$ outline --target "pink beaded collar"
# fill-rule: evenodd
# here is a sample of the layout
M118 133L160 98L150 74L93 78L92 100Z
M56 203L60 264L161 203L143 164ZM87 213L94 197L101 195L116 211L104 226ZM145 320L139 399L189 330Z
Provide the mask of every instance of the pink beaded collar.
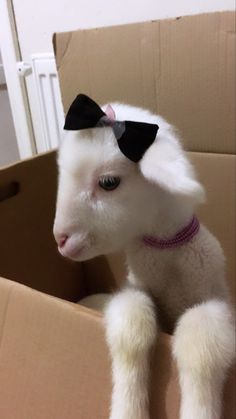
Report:
M195 215L193 217L188 225L174 235L172 238L168 239L161 239L157 237L147 235L143 237L143 242L146 246L159 249L166 249L175 248L183 245L190 241L194 236L198 233L200 225L198 220Z

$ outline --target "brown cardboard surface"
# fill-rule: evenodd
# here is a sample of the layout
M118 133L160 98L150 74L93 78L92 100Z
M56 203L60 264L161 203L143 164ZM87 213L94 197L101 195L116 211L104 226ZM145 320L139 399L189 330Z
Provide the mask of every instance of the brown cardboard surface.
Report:
M85 285L83 281L82 265L67 261L59 255L52 233L52 229L55 210L55 203L57 184L56 153L48 153L35 159L31 159L4 169L0 170L0 230L1 234L0 247L0 275L40 290L69 300L76 301L85 294Z
M108 417L110 390L110 371L109 358L104 338L104 332L100 314L87 309L45 295L18 284L0 278L0 311L4 306L4 315L1 319L0 340L0 419L104 419Z
M158 21L111 27L54 34L54 46L64 108L66 112L76 94L84 92L100 103L111 101L120 101L144 107L161 114L177 127L183 135L187 150L226 153L235 153L236 148L235 133L235 80L236 76L235 22L234 12L222 12Z
M229 286L231 290L232 300L236 303L236 216L235 218L236 210L236 155L231 155L200 153L189 153L190 157L197 171L199 179L205 187L207 196L206 203L198 208L198 215L200 219L219 240L225 253L226 259L226 273Z
M92 310L45 295L19 284L0 278L0 419L107 419L108 415L111 389L111 369L108 351L104 337L104 329L101 315ZM152 362L151 387L151 419L178 419L180 396L176 366L171 357L171 336L161 333L154 352ZM221 419L235 419L235 410L232 401L234 394L235 383L233 370L229 377L225 391L225 416Z

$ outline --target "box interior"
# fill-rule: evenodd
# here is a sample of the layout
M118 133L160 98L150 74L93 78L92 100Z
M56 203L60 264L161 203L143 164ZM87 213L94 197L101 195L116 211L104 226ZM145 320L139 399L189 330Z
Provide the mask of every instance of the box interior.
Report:
M70 103L80 91L91 96L100 103L116 100L146 107L160 113L176 126L182 135L185 146L207 192L207 203L198 208L198 216L220 240L226 255L227 276L234 299L235 295L235 186L235 123L234 119L235 101L235 51L233 47L235 40L235 22L233 12L224 12L152 22L55 34L53 40L64 108L66 112ZM64 259L58 254L52 233L57 184L56 152L52 152L1 170L0 183L1 233L0 252L1 258L0 275L70 301L76 301L87 294L115 290L125 278L124 258L122 254L99 258L79 264ZM126 68L121 73L120 68Z
M115 290L125 279L124 255L120 254L100 257L84 263L73 263L59 256L52 234L57 183L56 152L51 152L0 170L0 275L7 279L0 279L0 417L10 419L32 418L37 419L70 419L107 418L111 393L110 360L105 340L102 317L96 312L71 303L89 294ZM226 255L227 278L232 291L232 298L235 298L235 127L234 119L235 101L235 38L234 13L227 12L185 17L162 21L55 34L54 45L65 112L78 92L85 92L100 103L117 100L145 107L161 114L177 126L183 136L185 146L207 192L207 203L198 208L198 216L220 240ZM151 386L151 419L174 419L178 417L180 395L175 363L171 357L171 336L161 333L153 355ZM235 419L235 372L230 372L224 392L224 408L223 419Z

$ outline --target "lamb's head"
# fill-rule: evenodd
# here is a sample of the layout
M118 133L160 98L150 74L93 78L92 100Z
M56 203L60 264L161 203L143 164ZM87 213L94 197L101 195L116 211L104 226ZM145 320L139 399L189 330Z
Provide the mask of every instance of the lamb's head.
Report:
M60 149L58 162L59 166L59 181L56 216L54 227L54 232L61 254L76 260L90 258L99 254L104 254L121 248L127 240L137 233L142 212L141 209L146 201L145 182L139 171L137 164L132 162L122 155L114 138L111 128L96 128L91 130L67 133Z
M133 162L123 155L119 148L112 128L108 126L100 128L95 128L66 132L59 151L58 163L59 169L59 179L57 205L54 227L54 234L61 254L74 260L86 260L99 255L116 251L126 246L129 241L147 232L152 219L157 217L159 208L164 209L165 205L170 205L169 197L175 196L184 202L193 203L202 200L203 190L200 184L195 180L193 171L184 154L169 125L161 118L155 116L144 110L126 105L113 104L112 108L116 114L117 120L128 120L152 123L158 123L160 127L157 137L138 163Z

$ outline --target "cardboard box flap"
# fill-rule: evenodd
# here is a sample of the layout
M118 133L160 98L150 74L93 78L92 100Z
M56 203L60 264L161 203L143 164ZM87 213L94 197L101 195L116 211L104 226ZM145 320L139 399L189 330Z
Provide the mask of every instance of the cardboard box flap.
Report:
M225 153L236 153L235 135L235 17L233 12L223 12L165 20L111 27L54 34L54 46L65 113L77 94L81 92L89 95L100 104L111 101L120 101L147 108L162 115L179 129L183 136L186 148L192 151L201 151Z
M236 155L227 155L203 153L189 153L189 156L197 171L199 179L205 187L207 199L206 203L200 206L197 211L199 218L218 239L224 251L226 258L226 276L231 291L232 301L236 302L236 261L235 257L236 241L236 220L235 216L236 208L236 191L235 187L236 171Z
M32 418L37 419L68 419L106 419L109 415L109 408L111 393L111 369L110 360L104 334L104 325L100 314L77 305L47 296L22 285L11 282L0 278L0 309L4 307L4 320L0 326L1 343L0 348L0 417L10 419ZM180 396L176 366L171 356L171 337L161 332L155 349L152 367L151 384L151 398L150 419L163 418L174 419L178 418ZM223 419L235 419L235 407L233 403L235 380L235 375L232 370L225 391L225 403Z
M59 255L52 231L55 211L55 205L57 185L57 178L56 157L55 153L49 153L0 170L0 230L1 234L0 247L1 262L0 267L0 275L15 281L23 283L41 291L69 300L76 301L86 293L86 285L83 278L82 264L73 263L63 258Z
M8 289L10 282L0 278L0 307L5 306L5 320L0 330L1 341L0 352L0 417L6 419L19 419L28 418L53 419L78 418L83 419L108 417L109 401L111 391L109 358L104 337L104 331L100 315L82 307L50 297L16 283L11 283L11 291L9 296Z

